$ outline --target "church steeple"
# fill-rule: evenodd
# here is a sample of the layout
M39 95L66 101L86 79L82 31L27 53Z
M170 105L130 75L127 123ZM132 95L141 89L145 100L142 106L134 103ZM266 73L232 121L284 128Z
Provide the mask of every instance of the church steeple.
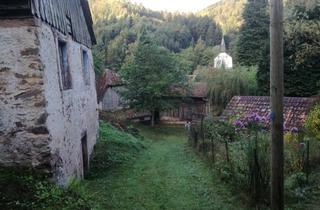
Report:
M224 36L222 36L222 39L220 47L220 51L222 52L226 52L226 46L224 38Z
M218 56L214 59L214 68L217 69L232 69L233 67L233 60L231 56L226 53L226 46L224 38L224 36L223 35L220 47L220 52Z

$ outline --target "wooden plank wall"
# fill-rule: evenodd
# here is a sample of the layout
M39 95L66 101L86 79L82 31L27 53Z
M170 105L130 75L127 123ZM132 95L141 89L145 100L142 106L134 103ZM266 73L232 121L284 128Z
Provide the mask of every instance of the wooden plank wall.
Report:
M31 0L31 4L32 14L46 23L55 28L64 34L68 33L68 17L70 18L72 27L72 36L74 40L88 47L91 47L93 42L94 42L91 37L80 0Z

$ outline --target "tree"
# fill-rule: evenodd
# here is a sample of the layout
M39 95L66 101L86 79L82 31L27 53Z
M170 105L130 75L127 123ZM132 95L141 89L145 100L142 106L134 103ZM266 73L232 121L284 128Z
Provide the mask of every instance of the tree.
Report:
M269 41L269 17L267 11L268 0L248 0L243 13L244 23L240 30L239 34L239 38L237 43L236 54L236 59L241 65L250 66L258 65L260 59L264 59L262 58L261 53Z
M292 12L293 15L291 16L286 24L285 30L284 49L284 76L285 96L310 96L315 95L319 92L320 70L320 63L318 58L320 57L320 25L318 24L320 19L320 5L309 9L305 6L295 6ZM261 94L266 95L269 93L269 80L270 76L269 71L269 67L270 59L268 55L270 50L266 47L262 56L266 59L260 61L257 76L258 87Z
M177 68L176 63L168 50L162 47L157 46L145 32L142 32L138 40L137 47L133 50L132 55L129 56L119 72L126 85L126 89L121 93L131 107L140 110L149 110L152 116L152 127L154 124L156 114L172 105L173 102L164 97L169 95L170 89L173 85L179 85L184 83L185 79L184 73Z

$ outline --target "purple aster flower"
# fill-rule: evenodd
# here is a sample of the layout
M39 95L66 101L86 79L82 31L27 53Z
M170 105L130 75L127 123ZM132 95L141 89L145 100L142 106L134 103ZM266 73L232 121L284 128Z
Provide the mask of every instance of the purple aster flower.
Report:
M292 133L298 133L299 131L297 127L293 127L291 130Z
M235 121L234 124L236 127L243 127L243 122L242 121L238 119L238 120Z
M255 116L255 121L257 122L261 122L261 117L258 115Z

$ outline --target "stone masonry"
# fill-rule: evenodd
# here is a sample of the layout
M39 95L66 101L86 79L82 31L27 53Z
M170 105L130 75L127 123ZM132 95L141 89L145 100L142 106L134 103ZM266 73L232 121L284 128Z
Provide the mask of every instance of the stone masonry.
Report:
M0 143L0 166L8 166L13 167L20 166L31 167L50 175L55 182L64 186L73 177L83 177L83 146L81 140L85 135L87 142L86 148L89 155L91 154L96 141L98 126L97 101L96 102L95 80L91 50L85 46L76 42L69 36L64 35L48 25L34 18L27 19L14 19L0 20ZM68 43L68 59L72 77L72 89L62 91L59 70L60 66L57 42L62 39ZM90 70L90 85L85 84L82 72L83 65L81 57L82 50L89 52Z

